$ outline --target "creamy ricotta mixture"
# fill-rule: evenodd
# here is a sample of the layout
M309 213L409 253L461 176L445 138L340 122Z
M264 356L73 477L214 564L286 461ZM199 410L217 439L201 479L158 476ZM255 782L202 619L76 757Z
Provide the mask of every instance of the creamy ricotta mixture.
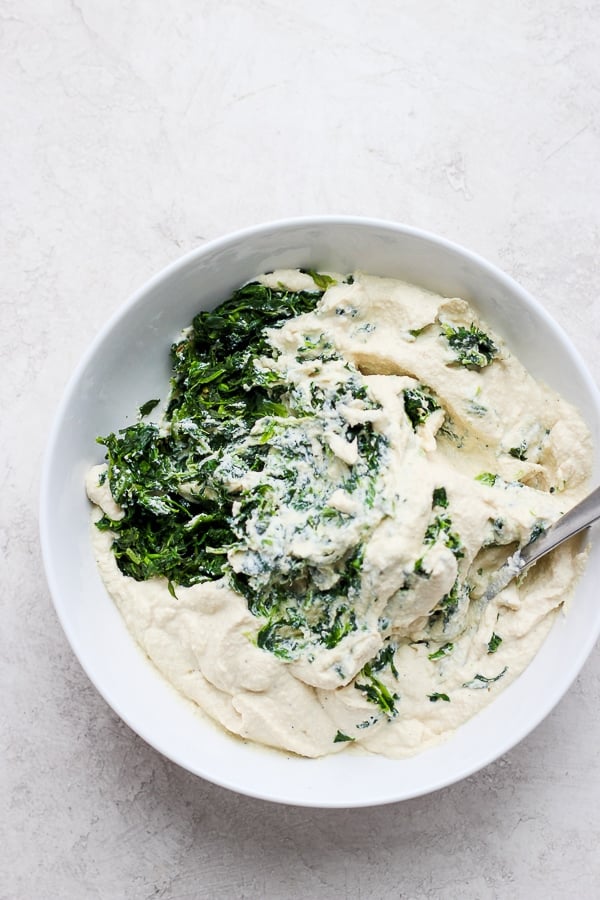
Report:
M167 495L162 481L145 499L144 516L177 515L192 544L216 518L205 504L225 504L222 545L206 547L206 566L197 578L186 569L181 584L169 569L143 577L139 553L121 528L136 499L123 485L123 456L117 458L119 436L107 442L109 462L90 471L86 490L95 507L94 543L101 575L134 637L164 676L225 728L247 739L313 758L355 746L396 758L418 752L464 723L518 676L532 659L576 581L585 557L577 540L562 546L485 605L479 600L491 576L509 556L583 497L591 465L591 438L577 411L545 386L538 384L462 298L448 299L400 281L357 273L350 277L281 270L256 279L269 292L288 290L315 296L312 308L265 329L259 356L243 358L268 398L246 426L230 428L228 441L209 445L201 424L180 401L184 388L177 379L163 419L132 434L172 448L186 436L186 466L166 475L176 487ZM195 332L189 328L174 347L175 360L187 353ZM195 375L198 397L207 396L208 375ZM227 414L212 405L205 421ZM165 472L160 456L151 464ZM194 387L188 371L185 390Z

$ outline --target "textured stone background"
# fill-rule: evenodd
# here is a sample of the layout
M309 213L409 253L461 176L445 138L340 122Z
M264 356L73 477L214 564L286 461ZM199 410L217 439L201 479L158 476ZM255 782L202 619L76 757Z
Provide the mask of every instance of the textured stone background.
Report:
M41 566L37 532L39 472L47 432L65 381L96 331L134 288L183 251L240 226L299 213L348 213L390 218L439 232L497 262L535 294L572 337L598 381L600 246L600 5L592 0L455 0L328 0L170 0L0 0L0 143L2 431L2 637L0 898L24 898L325 898L571 898L600 896L600 653L594 653L575 685L548 720L507 756L466 781L428 797L373 810L329 811L280 807L238 796L193 777L156 754L119 721L88 682L67 644L53 611Z

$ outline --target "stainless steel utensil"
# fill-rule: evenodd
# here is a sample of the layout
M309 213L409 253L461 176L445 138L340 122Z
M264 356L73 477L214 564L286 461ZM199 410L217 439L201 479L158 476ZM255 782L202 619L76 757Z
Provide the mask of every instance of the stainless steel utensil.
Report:
M521 574L531 565L565 541L588 527L600 518L600 486L534 539L515 552L499 570L489 584L482 597L482 602L485 604L500 592L516 577Z

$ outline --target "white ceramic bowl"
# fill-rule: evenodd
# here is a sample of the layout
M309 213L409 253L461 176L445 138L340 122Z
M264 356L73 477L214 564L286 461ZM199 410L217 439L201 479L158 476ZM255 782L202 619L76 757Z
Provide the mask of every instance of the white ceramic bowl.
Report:
M206 244L170 265L130 298L100 333L73 375L57 414L45 460L41 500L41 535L46 571L58 616L74 651L95 686L120 717L157 750L195 774L242 793L284 803L330 807L366 806L391 802L431 792L475 772L514 746L549 713L578 674L600 631L597 585L600 578L600 546L594 546L570 612L558 619L542 649L525 673L443 744L403 761L343 754L317 760L302 759L247 744L222 732L171 689L134 643L98 576L90 542L90 511L83 485L87 469L104 458L94 438L124 425L148 397L163 396L169 373L169 346L198 310L212 306L257 274L279 267L309 267L348 272L358 268L373 274L399 277L449 296L458 295L472 302L534 375L543 380L580 408L593 434L596 448L600 447L600 398L572 344L539 304L509 277L471 252L425 232L382 221L345 217L317 217L264 224ZM595 482L600 467L596 449Z

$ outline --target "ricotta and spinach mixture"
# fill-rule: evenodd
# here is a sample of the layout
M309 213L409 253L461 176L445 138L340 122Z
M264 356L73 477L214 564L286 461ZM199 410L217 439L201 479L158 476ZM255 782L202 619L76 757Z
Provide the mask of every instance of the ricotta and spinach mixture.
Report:
M565 544L486 605L480 600L491 574L513 553L581 498L590 472L591 444L586 427L573 407L533 379L463 299L448 299L400 281L357 273L351 276L282 270L256 278L213 311L200 312L171 348L172 380L164 398L144 403L135 424L102 438L107 461L89 472L86 491L95 505L95 550L103 579L137 641L168 680L228 730L256 742L311 757L358 746L393 757L414 754L456 728L494 698L530 662L577 578L584 556L578 541Z

